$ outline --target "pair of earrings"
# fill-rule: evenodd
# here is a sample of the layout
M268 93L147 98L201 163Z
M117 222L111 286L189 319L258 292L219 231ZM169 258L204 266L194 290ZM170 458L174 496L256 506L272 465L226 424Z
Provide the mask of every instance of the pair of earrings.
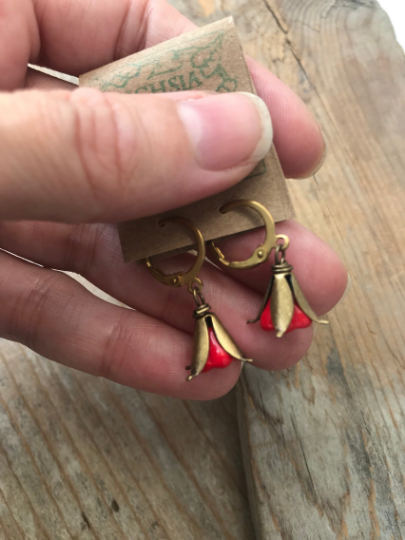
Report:
M257 317L247 323L260 322L263 329L267 331L275 331L278 338L293 330L310 326L312 322L328 324L327 320L319 319L309 305L292 271L293 267L286 261L285 254L290 244L289 238L284 235L276 235L274 221L268 210L257 201L240 200L229 203L219 210L224 214L236 208L245 206L253 209L260 214L264 222L266 230L265 240L246 261L228 261L213 241L209 244L212 252L220 264L226 268L245 270L254 268L268 261L273 250L275 250L275 263L272 267L271 279ZM194 224L184 218L174 217L161 220L161 225L172 221L189 228L195 235L197 246L197 256L193 267L187 272L166 275L152 263L150 258L146 258L146 265L152 275L163 284L173 287L187 286L189 292L193 295L196 305L193 316L196 320L192 364L187 369L191 371L188 381L201 374L216 368L227 368L233 360L250 363L253 361L245 356L205 300L202 293L203 285L201 279L197 277L204 263L206 254L205 244L202 234Z

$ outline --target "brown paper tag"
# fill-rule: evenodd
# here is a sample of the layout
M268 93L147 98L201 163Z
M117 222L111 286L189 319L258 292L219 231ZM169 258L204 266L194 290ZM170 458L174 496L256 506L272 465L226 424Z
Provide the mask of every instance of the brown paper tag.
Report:
M224 92L255 92L232 18L228 18L221 21L181 36L88 73L80 77L80 86L93 87L106 91L129 93L150 93L202 89ZM250 211L241 209L224 215L218 211L224 204L237 199L252 199L260 202L270 210L276 222L291 218L294 212L277 154L273 146L267 156L246 179L235 186L219 194L178 209L118 225L124 261L139 260L149 256L177 253L191 248L189 233L176 226L159 227L158 223L165 216L181 216L190 220L199 228L206 240L218 239L253 229L262 225L260 217Z

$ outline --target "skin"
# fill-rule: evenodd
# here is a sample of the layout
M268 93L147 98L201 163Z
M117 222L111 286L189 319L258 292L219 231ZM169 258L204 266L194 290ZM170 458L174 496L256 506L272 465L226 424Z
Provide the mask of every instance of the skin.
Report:
M229 368L205 374L187 384L185 366L190 363L193 327L193 302L187 291L170 289L155 281L141 264L124 265L114 222L152 214L179 205L179 192L183 203L210 195L240 181L255 165L243 163L224 172L200 170L190 158L191 149L177 120L176 102L187 99L206 99L205 95L114 96L76 90L68 84L26 69L29 62L77 75L193 29L193 24L162 0L101 0L92 3L87 0L3 0L0 9L0 131L3 151L0 161L0 258L0 336L23 343L48 358L83 371L139 389L186 399L214 399L232 389L240 374L240 363L234 362ZM222 272L207 262L200 275L205 284L204 293L218 315L237 338L241 348L262 370L284 369L298 362L311 346L313 328L296 331L279 340L255 326L246 326L246 320L256 314L270 276L270 263L248 272ZM325 144L318 124L300 99L276 77L252 60L247 60L254 82L273 119L274 140L285 175L298 179L311 173L322 160ZM294 221L279 224L276 232L290 235L291 245L288 256L308 300L318 314L326 313L338 303L347 285L347 272L336 254L323 241ZM127 139L117 155L117 137L111 115L117 109L141 124L145 138ZM253 232L223 243L228 258L246 259L260 242L263 232ZM56 270L76 272L132 309L119 308L95 297L74 280ZM184 268L191 262L188 254L166 262L165 270ZM170 135L151 132L156 115L171 128ZM158 141L159 161L148 151L150 138ZM101 121L104 128L102 137L95 137L95 121ZM77 117L82 127L78 134Z

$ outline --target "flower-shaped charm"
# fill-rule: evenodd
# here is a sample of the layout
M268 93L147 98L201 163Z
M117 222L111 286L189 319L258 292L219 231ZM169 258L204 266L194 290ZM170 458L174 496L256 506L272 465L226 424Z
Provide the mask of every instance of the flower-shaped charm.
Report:
M218 342L214 331L212 327L208 328L209 338L209 353L207 361L203 370L203 372L207 372L213 369L222 369L227 367L231 364L234 359L231 355L224 350Z
M285 333L289 333L294 330L299 329L307 328L312 324L312 320L305 314L295 302L294 305L293 317ZM273 322L271 314L271 299L270 299L260 318L260 323L263 330L268 331L275 331L276 329Z
M194 313L196 319L196 323L194 339L194 347L192 365L187 369L191 369L191 373L188 378L188 382L203 372L207 372L213 369L222 369L228 367L235 359L244 362L252 362L252 360L245 357L215 314L211 312L209 306L205 304L196 309Z
M267 331L276 330L276 337L281 337L286 333L290 332L296 329L309 327L312 321L321 324L328 324L328 321L318 318L308 303L292 271L293 267L285 260L272 266L273 276L270 283L259 314L255 320L249 321L249 323L254 323L260 320L262 328Z

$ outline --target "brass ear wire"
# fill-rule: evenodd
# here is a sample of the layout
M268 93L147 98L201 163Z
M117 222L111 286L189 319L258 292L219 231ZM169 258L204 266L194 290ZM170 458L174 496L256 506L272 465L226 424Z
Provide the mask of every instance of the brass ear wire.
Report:
M169 217L160 221L158 224L162 226L170 222L176 223L184 226L191 230L195 237L197 245L197 255L196 260L191 269L186 272L180 272L167 275L163 274L163 272L153 264L150 257L146 258L146 265L153 276L160 282L168 286L175 287L180 287L187 285L190 293L194 293L194 291L201 292L202 288L202 282L197 276L201 269L204 263L206 255L205 244L203 237L199 229L191 222L184 218L178 217Z
M268 260L273 249L276 249L279 239L284 241L283 249L287 249L289 245L289 238L285 235L276 235L275 230L275 223L269 211L261 204L255 201L249 200L237 200L224 205L220 210L221 213L225 214L234 209L245 206L253 209L259 213L263 220L266 230L266 237L264 243L260 244L250 258L244 261L229 261L222 252L215 244L213 240L209 243L211 250L220 263L227 268L243 270L244 269L251 269L256 267Z
M321 324L328 324L328 321L319 318L312 309L306 299L293 272L293 268L285 258L285 254L290 244L289 238L285 235L276 235L274 221L270 213L264 206L257 202L248 200L240 200L229 203L220 209L223 214L235 208L246 206L255 209L262 217L266 228L266 237L264 243L259 245L251 257L244 261L229 262L213 241L209 244L218 261L226 267L236 269L252 269L267 261L274 248L275 252L275 261L272 267L272 276L257 317L247 323L255 323L260 320L263 329L269 331L275 330L276 335L279 339L286 333L295 329L306 328L313 322Z
M172 221L188 228L194 233L197 243L197 255L195 263L188 272L182 272L166 275L158 268L154 266L150 258L146 258L146 265L152 275L162 284L177 288L186 285L193 296L197 307L192 315L196 319L192 363L186 369L191 371L186 380L190 381L202 373L215 368L222 369L228 367L233 360L238 360L242 362L253 362L247 358L239 348L216 315L211 310L210 305L206 303L202 293L203 283L197 276L205 260L205 244L202 234L194 224L184 218L176 217L171 217L160 221L161 226Z

